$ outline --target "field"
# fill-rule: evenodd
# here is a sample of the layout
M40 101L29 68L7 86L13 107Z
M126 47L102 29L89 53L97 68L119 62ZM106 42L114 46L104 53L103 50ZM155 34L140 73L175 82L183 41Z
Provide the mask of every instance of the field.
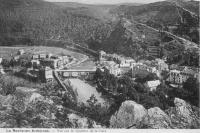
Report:
M24 57L25 56L30 56L34 54L47 53L51 53L55 55L69 55L77 59L78 60L83 60L86 56L80 53L74 52L66 49L54 47L49 47L39 46L35 47L37 46L32 46L30 47L0 47L0 57L6 58L10 58L12 53L12 55L16 55L18 50L20 49L24 49L25 51Z

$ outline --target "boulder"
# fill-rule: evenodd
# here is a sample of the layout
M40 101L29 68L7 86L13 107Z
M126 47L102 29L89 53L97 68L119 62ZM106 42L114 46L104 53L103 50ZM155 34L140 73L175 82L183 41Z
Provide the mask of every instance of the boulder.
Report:
M171 121L169 117L164 111L157 107L152 108L148 109L148 114L144 122L144 124L148 127L146 128L159 129L170 129L171 127Z
M102 128L102 126L97 124L95 121L91 120L87 119L89 118L78 116L80 115L75 114L71 113L73 114L68 114L68 119L71 124L72 122L73 128Z
M189 123L191 123L193 120L193 116L192 118L193 112L191 106L184 101L184 100L177 98L176 97L174 101L176 112L177 112L176 115L183 118L183 120Z
M200 128L200 109L197 107L192 106L184 101L184 100L177 98L176 97L174 101L175 107L169 109L167 112L173 124L173 127L176 128L184 129L187 128Z
M4 106L2 107L7 106L5 107L11 106L14 101L14 97L12 95L8 95L6 96L0 95L0 102L1 106Z
M138 123L139 123L144 119L147 114L147 112L145 108L141 105L136 103L137 102L131 101L127 101L123 102L118 111L112 116L111 115L110 123L110 127L113 128L127 128L136 127Z
M44 97L38 93L34 93L36 92L32 93L29 99L28 98L28 103L33 103L40 100L40 101L44 100Z

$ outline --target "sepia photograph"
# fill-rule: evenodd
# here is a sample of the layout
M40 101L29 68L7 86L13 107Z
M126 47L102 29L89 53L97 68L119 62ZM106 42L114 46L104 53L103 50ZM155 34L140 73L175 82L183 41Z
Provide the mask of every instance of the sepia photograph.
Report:
M165 131L165 133L172 132L184 133L185 132L200 132L200 93L199 56L200 38L199 34L200 30L199 21L200 15L200 0L0 0L0 132L11 133L47 133L51 132L56 133L98 133L129 133L146 132L155 133Z

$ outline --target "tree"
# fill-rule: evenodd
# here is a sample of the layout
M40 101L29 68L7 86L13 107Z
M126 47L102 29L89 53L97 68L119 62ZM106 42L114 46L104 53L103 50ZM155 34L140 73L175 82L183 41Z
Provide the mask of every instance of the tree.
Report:
M94 80L96 80L96 81L103 78L103 73L100 68L97 68L97 69L94 76Z
M15 81L11 80L13 79L6 81L2 78L4 77L0 78L0 84L3 90L2 89L3 92L2 93L6 95L13 94L15 92L16 88L16 87L19 85L13 82Z
M9 67L10 65L10 61L6 59L3 59L2 64L3 67Z
M183 88L187 93L188 94L185 98L189 101L196 106L199 106L199 85L200 85L198 80L196 79L198 78L191 77L187 79L186 82L183 83Z

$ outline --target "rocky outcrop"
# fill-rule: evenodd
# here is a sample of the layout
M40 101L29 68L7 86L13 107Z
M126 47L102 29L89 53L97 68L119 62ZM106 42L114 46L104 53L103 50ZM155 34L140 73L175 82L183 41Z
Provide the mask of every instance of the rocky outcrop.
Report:
M163 111L159 108L157 107L152 108L148 109L148 114L145 119L144 121L144 125L148 126L147 127L147 128L158 129L167 129L171 128L171 121L168 115Z
M127 128L134 127L132 128L136 127L136 125L144 119L147 113L146 109L141 105L136 103L137 102L131 101L127 101L123 102L121 106L117 112L111 117L110 122L110 127L113 128Z
M157 107L151 108L147 110L141 105L133 101L127 101L123 102L118 111L112 116L111 115L110 123L110 127L113 128L140 128L161 129L177 129L196 128L200 128L200 112L199 108L191 106L191 105L187 103L183 100L178 98L175 98L174 102L175 106L165 111L164 111Z
M200 128L200 112L199 108L192 106L184 101L184 100L177 98L175 98L174 102L175 106L174 108L170 108L167 112L173 124L173 127L176 128Z
M96 122L88 119L89 118L83 117L82 117L78 115L71 113L73 114L68 114L68 119L70 123L71 123L73 128L102 128L102 126L97 124Z

